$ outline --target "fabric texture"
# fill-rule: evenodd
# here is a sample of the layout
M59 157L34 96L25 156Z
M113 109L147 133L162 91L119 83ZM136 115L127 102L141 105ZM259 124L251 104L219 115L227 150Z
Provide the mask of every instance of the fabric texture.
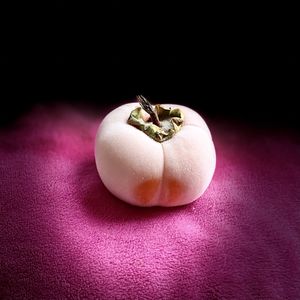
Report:
M213 120L207 122L211 130L217 153L217 166L212 182L203 196L195 202L187 206L172 208L138 208L125 203L110 194L101 182L96 169L94 157L94 138L102 117L89 112L65 106L61 107L39 107L20 119L15 126L0 131L0 299L300 299L300 140L295 132L264 130Z

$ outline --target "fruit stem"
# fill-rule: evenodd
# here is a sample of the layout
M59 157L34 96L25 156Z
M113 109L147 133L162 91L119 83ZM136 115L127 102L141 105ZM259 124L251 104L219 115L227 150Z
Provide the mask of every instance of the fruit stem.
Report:
M138 101L142 108L149 114L151 119L153 123L154 124L160 127L161 127L161 124L158 117L157 113L154 109L150 102L144 97L142 95L138 95L137 98Z

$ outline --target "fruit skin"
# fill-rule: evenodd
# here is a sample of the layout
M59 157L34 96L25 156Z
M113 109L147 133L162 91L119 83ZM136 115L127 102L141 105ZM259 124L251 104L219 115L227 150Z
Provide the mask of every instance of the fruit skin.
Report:
M138 103L127 103L113 110L103 120L98 129L95 141L95 157L97 169L103 183L110 192L117 197L131 204L139 206L176 206L183 205L193 202L205 192L213 176L216 163L216 154L210 131L202 117L190 108L176 104L162 104L163 106L182 109L184 116L184 124L181 130L175 134L173 138L161 143L155 141L141 131L127 123L130 112L137 107ZM149 115L145 112L145 120Z

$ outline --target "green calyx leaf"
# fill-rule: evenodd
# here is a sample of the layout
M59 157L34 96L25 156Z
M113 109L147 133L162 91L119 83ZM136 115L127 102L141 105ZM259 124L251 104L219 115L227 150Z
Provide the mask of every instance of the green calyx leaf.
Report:
M184 120L184 116L180 109L177 108L173 109L169 108L165 108L159 105L155 105L155 110L160 122L160 126L155 125L151 120L151 116L146 122L143 118L143 109L140 107L138 107L132 111L130 115L128 120L128 124L132 125L142 131L157 142L163 142L172 138L181 128Z

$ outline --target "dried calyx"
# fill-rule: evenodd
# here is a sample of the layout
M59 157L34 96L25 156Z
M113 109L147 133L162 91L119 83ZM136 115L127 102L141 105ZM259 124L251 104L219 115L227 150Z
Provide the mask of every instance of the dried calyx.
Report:
M180 109L165 108L159 105L152 106L150 102L141 95L136 98L137 99L141 107L138 107L131 112L128 120L128 124L132 125L142 131L157 142L162 142L172 138L181 128L183 124L184 118L183 114ZM143 110L149 114L149 116L146 120Z

